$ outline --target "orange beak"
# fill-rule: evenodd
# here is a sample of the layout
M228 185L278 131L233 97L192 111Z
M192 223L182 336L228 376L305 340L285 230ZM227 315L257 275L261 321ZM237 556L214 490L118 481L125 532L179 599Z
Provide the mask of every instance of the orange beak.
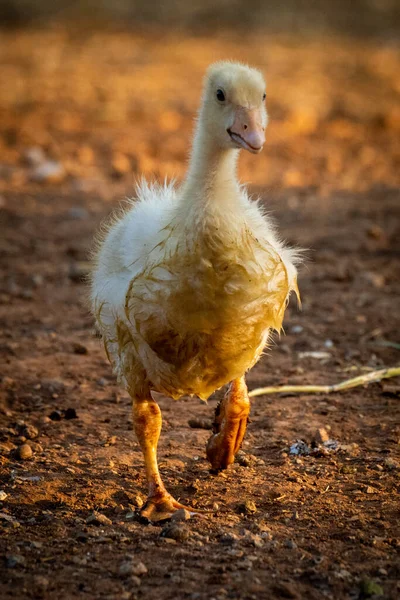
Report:
M241 147L253 153L260 153L265 142L265 128L262 123L262 114L260 109L248 109L244 107L239 107L236 111L234 123L228 132L232 140Z

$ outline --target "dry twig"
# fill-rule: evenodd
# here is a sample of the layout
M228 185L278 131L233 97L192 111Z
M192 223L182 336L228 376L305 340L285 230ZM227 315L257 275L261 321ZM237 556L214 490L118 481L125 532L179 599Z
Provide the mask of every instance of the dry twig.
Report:
M374 382L393 377L400 376L400 366L373 371L369 373L352 378L333 385L294 385L272 386L255 389L249 392L249 396L252 397L276 393L301 394L327 394L346 390L355 387L368 384Z

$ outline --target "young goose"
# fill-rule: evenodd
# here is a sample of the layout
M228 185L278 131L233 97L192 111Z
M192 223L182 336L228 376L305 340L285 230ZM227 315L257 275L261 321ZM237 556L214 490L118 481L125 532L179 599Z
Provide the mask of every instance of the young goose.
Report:
M99 244L92 275L91 294L93 312L104 341L106 353L120 381L132 396L134 428L144 455L149 492L141 515L152 521L167 519L182 506L166 491L158 470L157 445L161 429L161 412L151 392L156 391L175 399L185 395L195 395L205 399L218 388L230 382L229 390L217 410L213 433L207 445L207 455L214 470L227 468L240 448L246 428L250 407L244 375L259 359L272 329L280 330L290 291L296 291L296 254L279 240L269 219L237 180L236 165L241 148L257 155L263 148L267 121L265 83L259 70L228 62L220 62L211 66L206 74L201 108L198 117L190 164L186 178L181 186L148 184L144 180L137 188L137 198L128 211L110 225Z

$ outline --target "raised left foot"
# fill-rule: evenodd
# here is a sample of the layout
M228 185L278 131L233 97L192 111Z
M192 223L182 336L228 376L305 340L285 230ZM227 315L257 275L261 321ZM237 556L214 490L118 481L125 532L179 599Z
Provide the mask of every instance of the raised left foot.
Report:
M226 395L216 408L213 428L214 434L209 438L206 449L207 457L211 464L212 470L217 471L225 469L234 462L235 455L239 451L246 431L250 406L246 385L243 379L233 381Z

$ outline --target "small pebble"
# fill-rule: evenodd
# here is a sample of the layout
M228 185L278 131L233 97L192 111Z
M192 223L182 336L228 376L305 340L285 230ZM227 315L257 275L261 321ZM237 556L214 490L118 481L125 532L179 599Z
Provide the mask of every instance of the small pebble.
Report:
M237 535L233 533L224 533L220 536L219 540L221 544L226 545L233 545L238 542L238 538L239 539Z
M4 501L7 497L8 496L6 492L2 490L0 490L0 501Z
M39 432L37 428L32 425L27 424L22 427L21 434L23 436L27 439L31 439L30 440L34 439L39 436Z
M44 152L42 148L38 146L35 146L30 148L26 149L23 155L23 158L26 164L33 167L37 167L38 166L46 161L46 157Z
M65 410L64 417L67 420L75 419L78 418L76 411L74 408L68 408Z
M73 350L74 354L83 355L87 355L88 353L88 347L83 344L76 342L73 345Z
M35 453L39 453L43 452L43 448L41 445L41 444L34 442L30 442L30 444L29 444L31 447L33 452Z
M252 463L253 462L250 456L251 455L248 455L244 452L240 450L236 455L235 460L238 464L244 467L249 467Z
M6 567L10 569L13 569L19 567L24 567L25 563L25 559L22 555L12 554L8 554L5 558Z
M64 168L62 164L56 161L47 161L35 166L31 174L31 179L36 182L43 183L57 183L62 181L65 177L66 173Z
M59 411L55 410L49 416L50 420L53 421L61 421L62 417L61 413Z
M100 513L94 512L86 519L86 523L89 525L101 526L112 525L112 521L107 517Z
M388 470L395 470L400 468L400 464L394 459L392 458L386 458L384 462L385 466Z
M257 512L257 508L255 503L251 500L248 500L243 503L240 503L237 507L237 512L242 513L247 515L256 513Z
M34 578L34 584L39 587L44 589L48 587L50 583L49 581L46 577L38 575L37 574Z
M23 444L17 448L17 457L22 460L26 460L30 459L33 455L32 447L28 444Z
M139 577L145 574L149 571L142 561L137 561L136 562L134 558L130 558L125 561L120 565L119 570L119 574L123 577L130 577L132 576Z
M172 539L179 542L183 542L187 540L190 536L190 532L189 528L185 525L171 522L166 525L162 530L159 537Z

